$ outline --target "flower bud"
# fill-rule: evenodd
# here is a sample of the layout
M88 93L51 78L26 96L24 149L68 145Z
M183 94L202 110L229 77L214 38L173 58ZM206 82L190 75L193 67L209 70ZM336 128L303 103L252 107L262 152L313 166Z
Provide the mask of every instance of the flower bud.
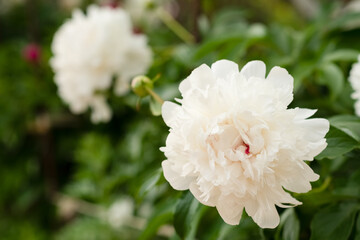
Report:
M145 97L150 94L149 93L147 89L152 89L153 87L153 82L148 77L144 76L138 76L132 79L131 87L134 93L140 97Z

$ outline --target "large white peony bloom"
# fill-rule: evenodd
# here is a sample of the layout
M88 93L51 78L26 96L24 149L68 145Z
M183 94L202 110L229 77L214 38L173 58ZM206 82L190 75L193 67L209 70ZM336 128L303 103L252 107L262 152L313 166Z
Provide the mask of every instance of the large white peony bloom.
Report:
M181 105L166 101L162 108L163 119L170 128L165 147L161 148L167 158L162 164L165 177L174 189L181 190L189 189L200 202L209 206L215 206L226 223L234 225L239 223L244 208L259 226L265 228L275 228L279 223L279 216L275 206L288 207L301 204L283 189L304 194L312 188L309 182L316 181L319 177L303 160L310 161L328 145L324 137L329 129L329 122L325 119L306 119L314 114L315 110L297 108L286 109L293 99L293 78L284 68L274 67L265 79L265 64L260 61L249 62L240 72L236 63L224 59L213 64L210 69L207 65L202 65L194 70L189 77L182 82L179 88L183 98L179 101Z
M55 35L52 45L52 49L54 56L50 62L55 72L55 81L58 86L60 96L65 102L69 104L73 113L84 113L88 108L92 108L92 122L108 121L111 117L111 111L102 92L108 90L111 86L113 77L116 77L114 89L117 96L127 92L130 79L136 75L145 73L150 65L152 59L152 55L151 51L147 45L147 40L144 35L134 34L129 16L123 9L113 9L109 7L100 7L93 5L88 8L88 13L86 17L80 10L75 10L71 19L66 22L58 31Z
M358 62L354 64L353 64L352 68L350 72L349 80L353 89L354 89L354 93L351 95L353 99L355 99L356 100L355 105L355 111L356 115L360 117L360 55L358 58Z

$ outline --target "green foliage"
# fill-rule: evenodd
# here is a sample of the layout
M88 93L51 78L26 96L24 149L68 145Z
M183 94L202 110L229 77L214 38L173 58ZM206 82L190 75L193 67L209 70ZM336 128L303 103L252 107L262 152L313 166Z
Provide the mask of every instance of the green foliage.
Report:
M347 11L338 1L313 1L319 5L318 13L309 18L288 1L257 0L253 1L218 1L202 0L198 2L202 11L195 13L193 1L178 1L179 6L173 9L178 21L196 37L197 43L186 44L164 24L138 26L148 37L154 56L153 63L146 76L153 80L150 85L153 93L140 91L141 101L132 92L119 98L109 92L109 102L114 113L113 119L108 124L92 125L89 120L89 113L73 116L59 97L48 62L52 54L50 48L53 34L71 13L58 6L59 1L36 0L33 4L20 4L7 12L0 11L0 140L1 177L0 192L0 232L3 239L193 239L287 239L291 240L314 239L360 239L360 118L354 115L354 101L350 96L353 91L347 80L351 66L358 58L360 47L360 13ZM238 227L224 223L215 208L206 207L197 201L189 191L180 193L172 189L163 177L161 162L165 157L159 148L165 145L168 130L161 117L161 102L157 97L168 100L181 96L178 89L180 81L187 77L193 69L203 63L210 64L219 59L233 60L241 66L253 59L263 60L269 69L274 66L285 67L294 78L294 100L290 107L304 107L318 110L316 116L330 120L330 130L326 136L328 147L309 164L321 176L309 193L293 195L304 203L296 208L278 209L281 216L280 226L273 230L261 230L245 212ZM111 206L123 197L131 198L135 205L130 219L119 225L112 224L109 220ZM41 57L37 63L27 61L23 55L24 46L34 41L41 49ZM71 200L58 202L58 195L64 194ZM85 0L82 8L95 1Z
M311 224L311 228L312 232L311 239L314 240L318 239L341 240L349 239L355 220L356 213L359 209L359 205L355 203L351 202L344 202L344 203L328 207L320 211L315 215Z
M61 230L55 239L58 240L112 240L119 239L118 237L119 235L110 226L95 219L85 218L80 218L75 220L72 224L67 226ZM123 236L123 239L130 239L129 237Z
M287 209L282 213L281 217L281 221L277 230L276 240L277 239L299 240L300 227L300 223L298 218L294 209L290 208L291 209Z
M178 235L181 239L194 239L197 229L200 220L205 211L205 207L200 205L200 204L193 196L190 192L185 193L187 194L183 194L183 197L178 201L175 212L174 217L174 226L176 231Z

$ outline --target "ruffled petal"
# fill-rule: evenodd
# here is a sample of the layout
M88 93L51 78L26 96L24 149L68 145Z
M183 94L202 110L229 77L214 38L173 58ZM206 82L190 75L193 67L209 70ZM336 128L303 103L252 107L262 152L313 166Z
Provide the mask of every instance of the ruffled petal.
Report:
M220 197L220 198L216 206L217 209L219 213L222 218L226 223L231 225L235 225L239 224L243 211L244 207L241 203L238 198L231 194L231 195L224 196Z
M290 104L292 102L293 98L293 84L294 80L292 76L290 75L286 69L279 67L273 67L267 77L267 81L271 82L274 87L278 90L279 98L280 102L286 106Z
M202 64L202 65L192 71L188 78L187 78L180 83L179 88L180 91L183 96L192 89L194 88L199 89L206 89L206 86L210 84L213 80L213 75L211 70L206 64Z
M162 115L163 119L167 126L171 127L172 125L177 119L179 111L181 111L181 107L177 104L173 103L174 102L165 101L162 106Z
M250 77L265 78L266 68L265 64L261 61L256 60L248 63L244 66L240 72L240 73L244 75L246 79L249 79Z
M318 110L303 108L295 108L294 110L296 114L295 119L296 120L303 120L308 118L314 115L317 111Z
M305 193L311 190L311 186L310 182L313 182L318 180L319 179L319 175L315 173L314 172L305 162L302 161L298 163L302 166L300 167L295 168L294 167L290 174L290 172L289 171L287 178L285 175L282 183L283 187L288 190L293 192L300 193Z
M162 166L165 179L169 182L172 187L177 190L184 190L188 189L190 184L192 180L192 178L188 177L183 177L178 174L180 173L178 173L172 169L172 164L167 160L166 160L162 162Z
M208 196L204 196L203 192L201 192L198 185L194 182L193 181L190 185L189 189L195 198L201 203L207 206L209 206L214 207L216 203L217 199L217 197L216 199L217 194L211 194Z
M211 69L215 77L219 78L224 79L230 74L238 73L239 72L239 68L237 64L231 61L227 60L220 60L212 64Z
M301 122L301 127L305 129L306 129L306 134L305 136L308 141L315 142L320 140L323 139L326 134L329 130L330 125L328 120L326 119L315 118L313 119L308 119L304 121Z
M255 223L257 223L260 227L265 228L269 228L273 229L273 228L277 227L280 221L280 218L276 208L275 205L272 204L272 205L265 207L260 205L256 212L252 217Z

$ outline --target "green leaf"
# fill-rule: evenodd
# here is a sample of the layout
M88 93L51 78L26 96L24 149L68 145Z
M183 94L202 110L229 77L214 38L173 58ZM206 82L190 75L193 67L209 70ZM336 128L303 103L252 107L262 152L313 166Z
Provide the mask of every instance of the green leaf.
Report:
M359 143L354 139L347 134L340 130L336 128L332 127L330 127L330 129L325 138L326 138L328 144L327 148L316 157L316 159L320 160L326 158L333 159L353 150L357 147L359 147Z
M311 240L324 240L322 239L331 240L344 240L348 239L351 233L353 227L356 214L359 208L358 204L352 202L348 202L331 206L320 211L315 215L311 223Z
M190 240L195 239L195 236L197 232L199 223L201 218L208 208L205 206L201 204L196 205L195 203L196 207L196 210L194 214L193 213L191 217L189 214L188 220L189 230L186 235L185 238L185 240Z
M334 195L344 196L355 197L360 197L360 184L359 186L360 178L360 170L356 170L349 178L345 186L341 185L339 188L334 190Z
M359 213L356 221L356 229L355 240L360 240L360 215Z
M350 115L339 115L341 116L336 116L329 119L331 125L342 131L357 141L360 142L360 118Z
M296 67L292 72L292 74L294 78L294 92L297 92L302 84L303 84L304 79L308 78L314 72L315 68L315 62L313 61L304 61L297 64L296 63Z
M328 62L339 61L356 61L358 57L359 53L359 51L352 49L338 49L340 50L333 51L326 55L325 55L323 60Z
M239 43L239 44L243 42L245 38L242 33L232 33L231 35L221 36L217 37L206 42L202 44L194 54L194 60L198 60L215 51L219 49L219 46L232 43Z
M259 226L248 216L247 216L245 212L242 217L239 225L234 226L224 223L222 219L219 220L222 222L219 229L217 234L215 233L215 237L211 236L213 238L205 238L208 239L215 240L220 239L224 239L222 240L229 239L244 240L253 239L260 240L264 240L268 239L264 236L263 229L259 228Z
M141 186L138 192L138 196L140 197L144 197L146 193L150 191L157 183L162 175L162 168L160 168L156 170L149 175L146 176L145 181Z
M174 226L177 233L181 238L183 238L188 234L192 224L193 217L198 207L199 203L193 196L189 190L186 194L183 194L182 198L178 201L175 212L174 217Z
M348 12L348 13L341 15L343 16L338 17L331 21L327 24L327 30L329 31L336 30L336 29L349 27L349 24L355 21L356 21L360 20L360 13L358 12Z
M328 63L323 65L322 65L319 70L319 76L318 74L317 82L321 84L326 85L329 89L330 90L332 99L335 99L342 91L344 84L344 77L342 72L340 68L336 65L332 63Z
M153 239L157 232L160 227L171 220L173 218L174 212L175 202L171 199L170 199L158 205L154 211L147 224L145 228L142 232L138 240L142 240Z
M150 109L153 115L156 116L160 116L161 114L161 107L162 105L152 97L150 99Z
M285 210L281 216L281 221L279 226L277 236L282 230L282 237L279 239L293 240L297 240L299 239L300 227L300 223L298 218L295 212L294 208L289 208Z

